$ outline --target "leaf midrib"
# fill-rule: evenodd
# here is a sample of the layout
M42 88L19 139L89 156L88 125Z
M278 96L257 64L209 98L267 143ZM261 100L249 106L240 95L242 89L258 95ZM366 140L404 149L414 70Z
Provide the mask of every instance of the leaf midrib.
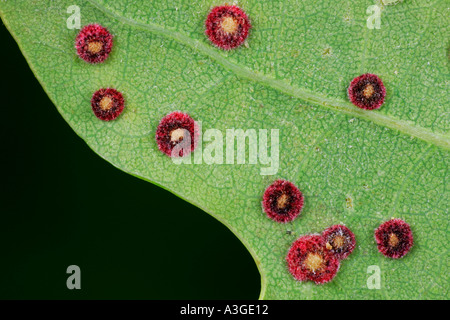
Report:
M129 18L121 16L99 4L93 0L88 0L92 5L106 14L123 23L134 27L143 29L172 39L182 44L186 45L199 52L206 55L217 62L225 68L231 71L236 75L242 78L259 83L266 86L309 103L327 108L331 110L369 121L381 126L396 130L400 132L417 138L441 148L448 150L450 149L450 139L449 134L437 133L430 130L413 124L409 121L399 119L374 111L363 110L353 106L350 102L328 97L322 94L288 84L286 81L276 79L267 76L257 71L252 70L223 55L217 48L207 45L180 32L164 28L156 24L139 22Z

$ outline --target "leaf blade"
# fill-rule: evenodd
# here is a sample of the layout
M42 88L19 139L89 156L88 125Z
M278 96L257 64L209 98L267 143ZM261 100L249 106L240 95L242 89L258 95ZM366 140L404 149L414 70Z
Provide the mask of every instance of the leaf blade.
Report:
M32 15L32 8L23 8L30 16L26 22L7 4L1 4L2 20L12 23L21 47L34 71L63 116L79 135L100 155L120 169L168 189L211 214L229 227L249 249L261 272L263 284L261 298L350 298L441 297L448 292L438 292L439 284L446 277L437 273L429 275L421 266L426 261L432 261L435 268L443 265L432 255L445 249L445 205L448 139L442 125L423 127L408 120L397 121L393 114L383 110L379 113L360 112L344 100L345 94L332 98L318 90L302 89L269 75L240 66L263 50L259 48L240 49L228 55L220 52L201 39L202 28L197 27L192 38L160 26L158 35L136 32L128 25L111 21L110 17L86 3L81 3L84 19L105 24L116 34L115 51L108 62L101 66L87 66L72 53L74 32L63 29L60 18L62 3L45 10L37 3L35 8L41 15ZM167 158L159 154L154 142L154 130L159 118L176 108L186 110L202 121L205 128L217 128L224 132L229 128L281 128L281 150L290 150L281 154L280 172L276 175L297 182L307 197L303 216L290 225L275 225L261 214L260 198L264 189L275 177L259 175L261 166L236 165L230 168L224 165L209 166L204 163L193 169L172 164ZM352 258L344 263L336 279L325 286L297 283L291 279L284 265L284 257L291 242L301 234L317 232L331 224L341 221L354 229L359 245ZM397 211L411 222L418 241L416 248L402 261L389 261L380 256L374 247L372 229ZM89 109L89 96L97 87L115 85L125 92L128 104L121 121L105 124L93 119ZM364 287L367 274L365 266L378 263L386 273L385 281L392 288L375 291ZM419 270L419 276L409 281L407 293L403 293L401 275L411 275L410 269ZM263 8L248 2L253 17L264 13ZM432 146L399 133L396 126L402 127L400 131L437 145ZM31 37L23 31L43 24ZM425 240L430 232L434 243L427 248ZM441 216L435 221L423 220L433 213ZM418 192L411 177L421 182ZM405 193L414 189L412 198L405 199ZM203 13L197 15L192 23L201 21ZM202 12L206 12L210 4L202 4ZM353 207L346 207L347 199L352 199ZM277 57L282 61L285 55L282 51ZM262 56L274 55L268 49ZM345 78L355 72L346 70ZM390 82L398 88L402 83ZM292 83L301 81L293 76ZM50 28L50 33L38 31ZM429 121L436 120L428 115Z

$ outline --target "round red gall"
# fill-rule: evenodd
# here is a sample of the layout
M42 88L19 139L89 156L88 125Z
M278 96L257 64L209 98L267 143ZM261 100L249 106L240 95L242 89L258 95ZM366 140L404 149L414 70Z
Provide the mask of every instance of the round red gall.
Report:
M385 98L386 92L385 88L382 81L378 76L374 74L367 73L353 79L348 89L348 95L351 102L358 107L363 109L370 110L378 109L383 103Z
M216 46L224 50L230 50L239 46L247 39L251 25L249 19L244 11L238 7L233 5L226 5L222 6L217 6L211 10L205 22L206 34L212 43Z
M96 24L91 24L82 28L76 38L75 45L77 52L78 56L85 61L92 64L100 63L106 60L110 53L112 48L113 42L113 37L109 31L105 28L100 25Z
M326 247L337 259L341 260L347 258L352 251L354 250L356 243L355 237L353 233L350 229L343 225L333 225L323 231L322 235L326 243Z
M200 134L198 124L188 114L177 111L175 111L162 118L156 130L156 140L160 151L161 151L170 157L182 157L191 153L197 146Z
M378 249L382 254L388 257L396 259L401 258L407 254L410 250L413 244L413 237L411 229L409 225L404 221L400 219L392 219L385 222L378 227L375 231L375 239L377 243Z
M296 280L301 281L312 281L318 284L327 283L333 279L339 269L340 262L326 247L324 239L321 235L305 235L296 240L291 247L286 258L289 271Z
M102 88L94 93L92 97L91 102L92 109L96 117L102 120L107 121L113 120L117 118L122 112L124 108L124 99L122 93L112 88Z
M292 221L299 215L303 207L304 202L304 198L300 190L291 182L284 180L277 180L265 189L262 203L263 209L267 216L276 222L285 223Z

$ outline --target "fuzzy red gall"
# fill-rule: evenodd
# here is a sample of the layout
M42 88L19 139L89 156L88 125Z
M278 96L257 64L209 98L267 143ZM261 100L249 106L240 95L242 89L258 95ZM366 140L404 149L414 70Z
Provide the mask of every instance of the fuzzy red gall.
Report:
M236 6L232 5L226 5L222 6L218 6L212 9L205 22L206 34L212 43L218 47L225 50L230 50L239 46L246 40L251 26L249 19L243 10Z
M354 250L356 243L355 237L353 233L350 229L343 225L334 225L330 227L323 231L322 235L325 241L327 249L333 254L334 254L337 259L341 260L347 258L350 253Z
M413 237L411 229L409 225L404 221L400 219L392 219L385 222L378 227L375 231L375 239L377 243L378 249L382 254L388 257L396 259L401 258L407 254L410 250L413 244Z
M370 110L378 109L383 103L385 98L386 92L385 88L381 79L377 75L367 73L353 79L348 89L348 95L351 102L358 107L363 109Z
M107 121L113 120L117 118L122 112L124 108L124 99L122 93L112 88L102 88L94 93L92 97L91 102L92 109L96 117L102 120Z
M79 33L76 38L75 47L76 47L78 56L87 62L93 64L100 63L106 60L110 53L112 48L113 42L113 37L109 31L105 28L97 24L91 24L83 27Z
M197 146L200 134L198 124L188 114L177 111L175 111L163 117L158 126L156 132L156 140L160 151L171 157L182 157L187 155L193 151Z
M262 203L263 209L269 218L277 222L286 223L295 219L300 213L303 207L304 199L300 190L291 182L284 180L277 180L265 189Z
M333 279L339 269L340 262L326 247L324 239L321 235L307 235L301 237L294 242L291 247L286 258L289 271L297 281L312 281L318 284L327 283Z

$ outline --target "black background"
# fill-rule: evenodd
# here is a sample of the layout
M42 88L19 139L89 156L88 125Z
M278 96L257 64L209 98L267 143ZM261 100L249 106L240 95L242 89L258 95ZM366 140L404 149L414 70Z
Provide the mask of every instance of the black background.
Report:
M32 73L14 40L2 23L0 27L1 89L1 138L0 245L0 299L257 299L260 291L260 277L252 257L231 231L206 213L161 188L121 172L95 154L71 129L59 114ZM70 290L66 288L67 267L73 264L81 267L81 290Z

